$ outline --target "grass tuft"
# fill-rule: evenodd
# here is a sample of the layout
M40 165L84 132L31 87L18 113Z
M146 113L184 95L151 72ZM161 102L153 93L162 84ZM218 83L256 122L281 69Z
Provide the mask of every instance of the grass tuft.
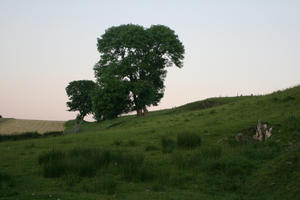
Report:
M177 146L181 148L190 149L194 148L201 145L201 137L198 135L194 133L186 132L182 132L184 133L179 133L177 136Z

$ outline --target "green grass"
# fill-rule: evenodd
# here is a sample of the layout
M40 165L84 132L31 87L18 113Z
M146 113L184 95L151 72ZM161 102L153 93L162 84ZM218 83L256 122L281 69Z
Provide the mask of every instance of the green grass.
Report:
M177 108L152 112L146 117L125 116L114 120L109 120L99 123L83 122L79 134L68 134L56 137L21 138L2 141L0 145L0 199L98 199L209 199L216 200L247 199L251 200L268 199L298 199L300 192L300 86L282 91L278 91L266 96L252 96L217 98L213 98L185 105ZM273 127L273 134L271 138L263 143L252 140L258 119ZM235 135L241 132L245 136L242 142L235 141ZM66 123L67 130L72 128L75 121L70 121Z

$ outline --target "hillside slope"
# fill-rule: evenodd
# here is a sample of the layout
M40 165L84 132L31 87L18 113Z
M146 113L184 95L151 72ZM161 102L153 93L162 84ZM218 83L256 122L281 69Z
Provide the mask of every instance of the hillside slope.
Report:
M278 91L266 96L252 96L217 98L213 98L189 104L173 109L151 112L145 117L126 116L98 123L85 122L82 126L79 134L70 134L62 136L0 143L0 186L0 198L9 199L189 199L298 199L300 192L300 86L282 91ZM255 133L255 127L259 119L273 128L272 137L264 142L253 141L252 137ZM239 133L243 133L244 137L243 142L237 142L234 137ZM69 121L66 125L68 129L72 129L74 121Z

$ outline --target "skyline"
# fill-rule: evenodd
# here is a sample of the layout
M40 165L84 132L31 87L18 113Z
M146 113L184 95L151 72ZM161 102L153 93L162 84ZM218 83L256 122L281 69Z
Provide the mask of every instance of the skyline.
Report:
M103 1L10 1L2 0L0 4L0 23L1 27L0 38L0 89L1 95L0 114L4 117L28 119L57 120L67 120L75 118L76 113L67 111L66 103L68 99L64 89L70 81L83 79L94 80L93 66L99 59L99 54L96 47L97 38L103 34L108 27L131 23L148 27L152 24L160 24L165 25L173 29L183 43L186 51L183 68L179 69L175 67L169 68L165 83L165 94L159 106L148 109L155 110L176 107L191 102L211 97L244 95L269 93L299 84L300 65L300 21L300 12L300 2L296 1L233 1L189 1L178 3L153 1L149 2L137 1L114 1L107 3Z

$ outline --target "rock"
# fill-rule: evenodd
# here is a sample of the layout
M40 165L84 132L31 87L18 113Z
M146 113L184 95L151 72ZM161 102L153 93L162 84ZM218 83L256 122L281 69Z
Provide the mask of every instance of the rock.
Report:
M268 130L266 130L265 135L265 139L267 139L271 137L272 133L272 127Z
M266 124L262 124L259 119L258 122L256 129L256 133L257 134L253 135L253 139L261 141L263 141L271 137L272 133L272 127L268 129L268 125Z

